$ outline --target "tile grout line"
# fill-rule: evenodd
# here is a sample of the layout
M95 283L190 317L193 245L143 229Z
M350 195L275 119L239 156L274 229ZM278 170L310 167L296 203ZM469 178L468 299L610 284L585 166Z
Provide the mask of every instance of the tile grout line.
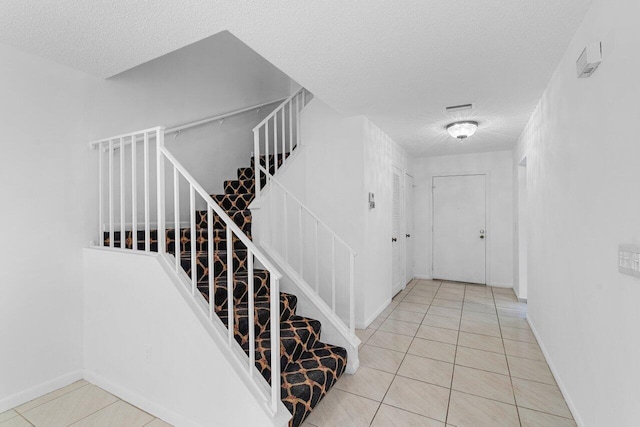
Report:
M67 425L67 427L70 427L87 418L111 406L122 401L123 402L125 402L115 396L117 400L89 414L84 417L77 420L72 423Z
M397 376L397 372L402 364L407 353L405 352L403 359L393 375L394 375L392 380L386 390L380 402L379 402L375 412L369 424L370 425L373 423L379 411L388 392L391 387ZM401 301L402 302L407 295L406 295L401 298L403 299L399 300L399 303L394 307L394 311L398 306ZM412 341L413 343L413 338Z
M407 351L405 351L404 356L398 367L395 372L392 380L384 394L369 425L371 425L375 419L392 385L395 381L398 376L397 372L398 372L408 353L408 351L412 344L415 339L415 333L408 348L407 347ZM403 301L406 296L405 294L405 296L399 301ZM438 289L441 288L439 284ZM427 310L428 311L430 304ZM426 313L425 311L425 315L426 317ZM397 409L401 409L403 408L399 408ZM417 330L416 333L417 335ZM406 411L409 412L411 411Z
M18 417L22 418L24 420L30 425L28 426L34 426L34 424L30 422L27 418L22 415L23 414L18 413ZM17 418L17 417L15 417L11 419ZM16 412L17 414L17 411Z
M568 418L564 416L532 408L529 408L523 405L522 408L544 414L562 418L570 420L575 422L574 417ZM551 384L543 382L536 380L514 376L510 375L511 379L516 378L521 380L538 384L547 385L557 385L557 383ZM508 357L538 362L543 362L537 359L530 359L525 357L510 355L506 355L506 347L505 350L505 356L507 356L507 364L509 367L509 361ZM529 344L535 344L539 346L538 342L534 343L531 343L527 341L523 341L511 339L507 339L508 341L521 342ZM520 405L518 405L516 400L516 406L518 409L519 414ZM548 368L548 363L545 357L544 362ZM514 399L515 397L515 388L514 390ZM503 346L504 342L505 338L503 338ZM563 398L564 401L564 395Z
M515 393L515 389L513 383L513 378L511 374L511 370L508 358L506 354L506 348L504 344L504 338L502 332L500 320L498 315L498 325L500 332L500 336L505 354L504 354L508 372L509 374L509 378L512 389L512 392L515 405L516 411L520 425L522 427L522 420L520 414L518 403ZM495 306L495 294L493 297L494 301ZM496 307L496 313L497 311L497 305ZM493 291L492 294L493 296Z
M48 394L42 396L35 398L25 403L14 408L12 408L17 414L22 415L22 414L30 411L50 402L51 402L69 394L81 389L91 384L85 380L86 384L69 391L58 396L50 400L41 403L25 411L20 411L16 409L27 404L33 401L42 398ZM83 380L81 379L61 388L63 388L75 383ZM60 390L60 389L47 393L50 394Z
M380 402L378 402L378 405L374 414L369 423L369 425L371 425L375 419L387 393L392 384L395 379L396 375L394 373L394 376L383 396ZM377 332L379 328L384 322L382 322L376 329L375 327L374 333L371 335L367 341L368 342L373 335ZM395 307L394 305L394 310L404 298L404 296L402 299L398 301L398 305L397 303ZM387 317L389 316L385 317L385 320L389 318ZM392 297L392 302L395 297L395 295L393 299Z
M453 365L451 380L449 392L449 398L447 404L447 408L445 418L445 426L448 422L451 402L451 398L453 389L453 384L455 372L456 362L458 350L458 345L460 337L460 331L462 319L461 317L458 328L457 335L455 350ZM464 308L464 304L466 293L466 285L465 285L462 302Z

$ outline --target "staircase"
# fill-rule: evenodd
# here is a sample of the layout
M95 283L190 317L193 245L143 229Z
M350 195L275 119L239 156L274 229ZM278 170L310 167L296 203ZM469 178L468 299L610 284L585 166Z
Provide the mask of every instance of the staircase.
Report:
M183 270L191 279L217 316L228 329L231 322L235 340L249 357L253 346L255 366L267 383L272 383L271 358L272 339L270 325L272 316L270 271L253 267L251 252L238 236L229 232L224 218L214 212L212 216L206 211L195 211L195 227L193 235L191 228L170 228L165 231L165 251L175 256ZM299 426L327 393L346 369L348 352L343 348L321 342L321 322L297 314L297 297L282 291L279 295L280 349L280 398L292 415L289 426ZM252 216L249 207L255 196L255 163L252 157L250 167L238 168L236 179L224 181L224 193L210 196L250 240L252 233ZM133 249L141 250L158 251L158 230L125 230L124 245L121 231L103 232L103 244L114 248ZM284 156L260 156L260 164L274 174L278 164L287 157L289 153ZM250 281L253 277L253 298L250 294ZM232 293L228 290L230 276L233 284ZM264 187L266 178L262 177L260 185ZM250 344L251 336L255 337L254 345ZM229 303L229 295L233 295L233 302ZM212 228L207 222L212 217ZM227 240L232 235L230 246ZM230 322L230 307L233 314ZM212 258L209 252L212 247Z

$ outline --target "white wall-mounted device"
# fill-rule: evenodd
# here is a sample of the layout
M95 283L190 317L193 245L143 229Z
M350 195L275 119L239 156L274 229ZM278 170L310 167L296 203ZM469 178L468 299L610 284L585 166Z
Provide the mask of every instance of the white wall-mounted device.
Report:
M640 277L640 246L634 245L619 245L618 264L618 269L620 273L631 275L638 277Z
M369 207L369 209L374 209L375 207L374 193L370 192L368 195Z
M602 61L602 42L597 42L589 45L585 48L576 62L577 74L578 78L588 78L594 73Z

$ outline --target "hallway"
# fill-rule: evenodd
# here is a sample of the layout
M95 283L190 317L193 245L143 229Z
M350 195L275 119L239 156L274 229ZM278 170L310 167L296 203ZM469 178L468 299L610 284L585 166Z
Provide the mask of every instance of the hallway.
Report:
M426 280L413 280L366 330L356 331L362 341L360 355L361 366L355 375L345 375L339 380L334 389L307 420L305 426L446 426L535 426L576 426L526 319L526 304L517 301L512 289Z

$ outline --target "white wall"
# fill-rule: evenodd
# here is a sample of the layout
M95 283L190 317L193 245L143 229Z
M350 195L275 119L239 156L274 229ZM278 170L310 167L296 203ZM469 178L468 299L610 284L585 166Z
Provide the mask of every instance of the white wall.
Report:
M83 157L88 150L83 143L82 122L85 92L90 79L84 74L0 44L0 116L2 120L1 144L3 148L0 182L2 206L0 266L0 412L78 378L82 367L81 262L81 247L89 242L89 235L86 229L82 195L86 185L83 179Z
M637 360L640 353L640 313L637 306L640 299L640 279L617 273L617 246L622 243L640 244L640 199L638 195L640 147L635 125L640 117L638 73L640 66L640 27L637 22L640 12L640 2L625 0L595 0L570 44L519 141L513 161L519 162L526 155L527 161L529 204L528 286L529 318L578 422L586 426L636 426L640 417L640 365ZM587 43L603 41L604 62L589 79L576 79L575 62Z
M431 231L432 221L432 176L480 173L487 174L488 185L487 190L488 203L487 222L487 284L494 286L512 287L513 283L513 222L512 151L498 152L451 156L417 158L412 161L415 177L414 208L415 222L414 239L415 251L415 275L419 277L431 278L432 270L432 235Z
M175 425L186 426L236 425L241 426L264 426L272 424L258 400L253 399L246 386L204 327L183 295L176 286L184 285L172 282L157 256L126 254L106 250L85 249L83 254L84 264L84 358L85 376L91 381L137 406Z

